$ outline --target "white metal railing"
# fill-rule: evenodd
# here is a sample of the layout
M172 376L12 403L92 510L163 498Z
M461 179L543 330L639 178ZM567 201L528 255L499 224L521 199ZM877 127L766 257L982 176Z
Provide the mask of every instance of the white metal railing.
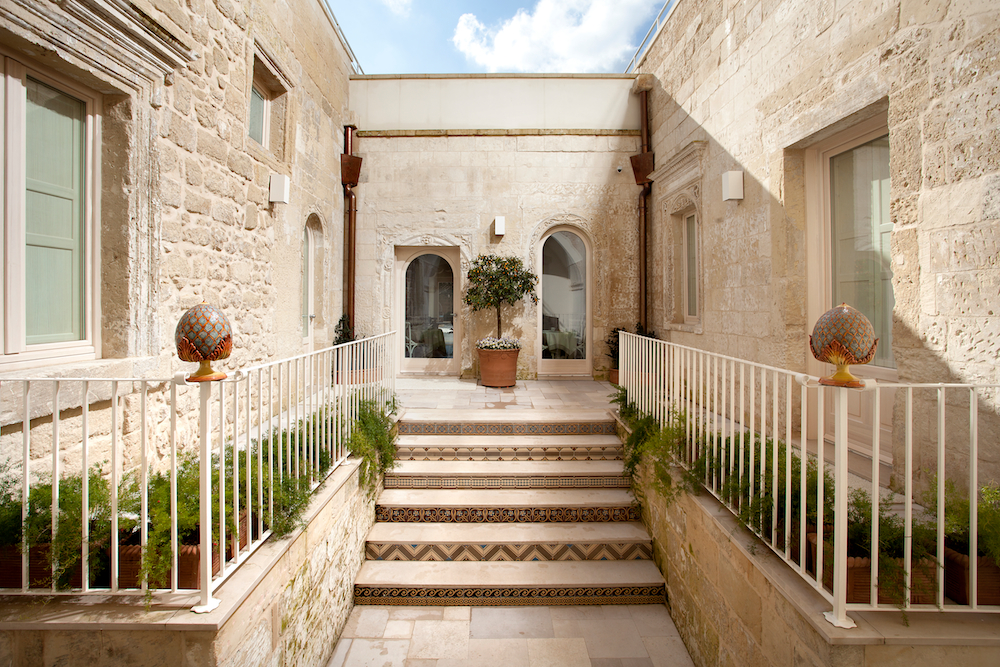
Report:
M968 574L959 574L956 554L947 548L956 535L946 533L946 525L966 527L969 553L979 554L979 505L998 472L993 455L980 446L980 433L997 433L996 394L1000 385L880 383L865 379L863 389L823 386L816 377L636 335L620 332L620 377L628 400L641 416L651 416L659 425L675 429L674 458L832 605L829 621L842 627L854 627L846 612L889 608L1000 612L1000 587L982 604L983 588L977 585L990 565L980 558L970 558ZM849 468L849 422L849 400L863 402L872 414L870 470L866 463ZM880 403L882 392L897 392L893 437L904 453L894 458L892 492L885 475L879 476L880 455L893 444L881 442Z
M4 455L0 462L0 554L0 586L5 593L46 594L64 590L80 593L147 593L148 582L170 591L197 589L201 596L196 611L214 609L213 591L272 534L272 526L286 518L348 456L347 441L364 402L384 404L394 397L396 336L393 332L241 370L218 382L186 383L183 372L171 379L45 378L4 379L0 384L4 413Z
M650 47L659 35L668 18L671 16L679 0L666 0L640 44L625 70L625 73L630 73L636 68Z

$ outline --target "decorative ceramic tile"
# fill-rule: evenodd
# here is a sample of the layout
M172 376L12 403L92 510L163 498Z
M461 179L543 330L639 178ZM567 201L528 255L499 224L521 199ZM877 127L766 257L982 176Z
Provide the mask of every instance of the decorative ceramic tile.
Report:
M539 544L535 543L527 544L408 544L367 542L366 547L366 559L371 560L404 561L574 561L597 560L652 560L652 543L641 543Z
M398 476L389 474L384 479L384 487L388 489L393 488L416 489L509 489L564 488L630 488L631 479L620 475L608 476L600 476L533 477L496 475L488 477L478 477L456 476L451 477L435 476Z
M555 422L551 423L495 422L486 423L466 422L426 422L416 423L403 420L399 424L399 434L404 435L518 435L544 434L567 435L616 435L616 427L614 421L601 421L574 423Z
M636 521L640 520L639 508L635 506L555 508L551 507L533 508L518 507L514 508L422 508L389 507L376 505L376 521L383 521L417 523L432 522L455 523L494 523L515 522L519 523Z
M584 605L665 604L665 590L663 584L652 586L579 587L464 587L458 588L386 586L355 586L354 603L361 605L434 605L495 606Z

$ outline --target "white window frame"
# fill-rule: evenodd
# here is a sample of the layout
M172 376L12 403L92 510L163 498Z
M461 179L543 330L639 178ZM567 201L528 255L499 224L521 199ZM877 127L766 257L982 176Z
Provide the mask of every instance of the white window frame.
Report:
M99 321L100 301L99 293L100 243L96 230L100 229L100 159L102 106L100 95L60 75L36 65L28 58L0 49L2 83L0 90L0 156L3 166L0 190L3 232L0 236L0 254L5 262L0 277L4 306L0 311L0 328L3 340L0 370L13 370L54 362L67 362L94 359L100 355ZM83 252L84 330L81 340L31 345L26 344L24 263L25 259L26 171L26 82L29 77L82 101L85 105L84 146L84 248Z
M259 76L255 74L251 87L251 101L252 99L252 92L255 91L262 97L262 117L261 121L262 133L261 140L257 141L250 133L252 108L252 104L248 106L247 137L257 142L263 149L269 149L269 145L271 117L271 103L272 97L270 89Z
M690 210L681 214L682 258L682 307L683 323L688 324L697 324L701 322L702 303L700 276L700 266L701 262L699 217L696 211ZM689 283L694 280L695 294L694 315L691 314L691 305L689 301ZM694 248L695 267L689 266L689 246L693 243ZM694 239L689 239L688 228L688 223L693 217Z
M302 257L303 261L302 282L300 294L301 301L300 310L300 320L307 325L302 330L304 345L312 342L314 329L313 324L316 318L315 309L315 233L307 224L303 229L303 240Z

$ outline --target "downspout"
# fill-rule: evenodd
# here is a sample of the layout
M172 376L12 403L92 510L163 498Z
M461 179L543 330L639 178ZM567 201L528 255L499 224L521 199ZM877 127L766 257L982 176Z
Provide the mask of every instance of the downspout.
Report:
M632 85L632 94L639 94L640 110L640 133L641 145L639 154L630 157L636 183L642 186L639 198L639 323L644 330L648 329L647 324L647 206L652 182L649 177L654 169L654 154L650 149L648 111L648 92L652 87L654 77L650 74L639 74Z
M355 325L355 313L356 235L357 197L354 189L358 184L362 158L353 156L353 134L356 127L349 125L345 127L344 153L341 157L342 179L344 191L346 214L344 258L346 292L344 305L350 328L353 332Z

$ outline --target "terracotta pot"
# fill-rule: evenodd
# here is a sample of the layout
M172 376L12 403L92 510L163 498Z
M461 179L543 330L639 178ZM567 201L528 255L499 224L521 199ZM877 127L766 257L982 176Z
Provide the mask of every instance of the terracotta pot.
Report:
M200 589L200 560L201 550L200 545L180 545L178 556L178 589ZM136 588L140 586L139 577L141 564L142 550L141 545L125 545L119 547L119 588ZM164 581L149 582L155 588L169 588L173 569L168 569L164 577ZM217 574L220 570L221 565L218 551L213 553L212 562L212 571L213 575Z
M864 557L847 557L847 590L846 603L870 604L871 568L871 559ZM912 564L910 593L910 604L936 604L936 566L932 559L920 559ZM881 570L878 591L878 603L898 605L903 602L904 584L903 559L881 556L880 563L890 562L895 565L889 573ZM833 582L832 555L832 545L825 542L823 583L825 588L832 591ZM812 563L815 564L816 544L816 533L810 533L807 538Z
M49 560L50 544L41 544L29 548L29 587L36 588L50 588L52 583L51 570L51 564ZM16 545L5 545L0 548L0 588L22 588L21 570L22 566L21 552ZM78 562L70 572L69 583L70 588L80 588L82 584L82 563Z
M481 385L491 387L507 387L516 385L517 362L519 350L501 350L479 349L480 373Z
M618 386L619 382L619 369L609 369L609 382Z
M945 590L947 597L959 604L970 604L970 556L945 547ZM1000 605L1000 568L991 558L981 555L978 559L977 588L977 603L981 605Z

